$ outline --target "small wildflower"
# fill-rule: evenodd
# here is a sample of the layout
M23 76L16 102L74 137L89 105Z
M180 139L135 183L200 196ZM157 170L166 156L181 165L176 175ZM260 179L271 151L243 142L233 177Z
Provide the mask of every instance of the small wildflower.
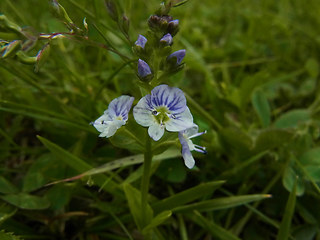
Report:
M170 33L167 33L167 34L163 36L160 40L160 42L165 44L166 45L171 45L173 41L173 39Z
M126 122L128 119L128 114L131 108L134 98L126 95L122 95L122 96L112 100L109 105L108 108L101 117L100 117L95 121L91 123L101 134L100 133L99 137L104 137L108 138L114 135L117 130L118 129L122 126L126 124Z
M182 155L186 166L190 169L194 167L195 163L195 161L191 153L194 150L201 153L206 153L205 147L200 146L193 143L190 139L201 135L207 132L198 132L198 127L195 123L192 127L179 132L179 139L182 146Z
M187 50L183 49L172 53L172 54L167 57L167 61L168 60L175 58L176 58L176 65L180 65L184 57L185 57L186 51Z
M149 77L147 76L152 75L151 69L150 68L148 64L144 61L140 59L138 61L138 73L139 77L143 79L144 78Z
M144 49L144 48L147 41L147 37L146 39L143 35L139 35L137 41L136 40L135 45L140 47Z
M171 132L178 132L191 127L193 124L193 118L191 114L189 109L186 104L186 99L183 92L179 88L171 87L167 85L161 85L154 88L151 93L140 99L140 100L133 110L133 114L135 119L137 123L145 127L149 127L148 130L149 135L153 140L158 141L162 137L164 133L164 129Z

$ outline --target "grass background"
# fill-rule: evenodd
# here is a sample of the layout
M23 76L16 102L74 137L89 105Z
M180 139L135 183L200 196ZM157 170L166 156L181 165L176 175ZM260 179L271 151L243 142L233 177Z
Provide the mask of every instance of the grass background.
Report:
M319 224L320 215L319 200L320 163L319 130L319 15L320 7L317 0L302 1L236 0L205 0L200 2L192 1L171 10L170 14L180 21L180 31L174 39L174 50L187 49L185 69L168 80L171 85L181 88L185 93L196 123L207 132L198 143L208 148L208 154L204 156L195 154L197 168L190 171L183 164L181 156L175 151L161 155L153 165L149 202L154 212L163 214L163 219L152 231L153 239L292 239L303 240L320 239ZM0 228L24 239L141 239L142 235L138 229L133 200L140 182L142 161L136 142L121 135L110 140L98 138L98 133L89 123L99 117L112 99L123 94L131 94L137 101L141 97L134 68L118 55L100 47L99 42L107 45L99 30L121 54L135 60L131 46L108 15L102 0L86 1L60 0L75 25L83 28L82 21L86 16L89 27L88 35L92 45L80 39L55 39L50 42L50 55L35 73L33 65L21 64L15 56L0 60ZM63 23L53 16L48 1L15 1L3 0L0 4L0 12L21 27L31 26L28 31L46 33L68 31ZM147 19L159 6L159 1L123 1L119 2L130 21L130 38L133 43L139 35L147 32ZM50 182L71 177L117 159L116 166L107 165L103 174L84 177L80 180L44 186ZM193 187L197 188L190 194L186 193L183 200L174 197L173 205L161 203L161 200ZM0 22L0 39L13 40L22 37L10 35ZM28 55L35 56L48 40L39 40ZM135 165L123 158L133 155ZM264 196L255 194L271 194L272 198L261 200Z

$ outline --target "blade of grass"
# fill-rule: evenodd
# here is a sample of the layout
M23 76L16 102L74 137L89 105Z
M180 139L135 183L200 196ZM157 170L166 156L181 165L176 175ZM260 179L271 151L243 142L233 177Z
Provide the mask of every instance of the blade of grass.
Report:
M197 186L176 194L167 198L164 199L152 205L153 208L155 212L159 212L170 209L173 209L186 203L190 202L203 196L211 193L216 189L220 187L226 181L215 181L211 182L203 183Z
M258 201L266 198L270 198L272 196L268 194L254 194L252 195L246 195L230 197L226 197L209 200L195 203L178 207L177 207L171 210L174 212L187 212L195 210L200 211L211 211L225 209L245 204L254 201Z
M212 236L222 240L240 240L240 238L239 238L226 229L225 229L211 221L210 221L204 217L197 211L193 211L193 213L191 219L196 223L208 231Z
M291 221L292 223L292 218L294 213L295 207L296 198L296 194L297 180L296 180L292 191L291 192L288 199L284 213L284 215L282 219L276 240L289 240Z

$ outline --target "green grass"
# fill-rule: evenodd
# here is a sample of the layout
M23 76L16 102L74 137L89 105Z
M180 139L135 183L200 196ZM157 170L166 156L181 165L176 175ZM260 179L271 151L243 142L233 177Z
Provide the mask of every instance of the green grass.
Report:
M148 29L147 20L159 7L160 1L118 0L119 12L126 14L130 21L128 37L122 33L118 26L110 17L102 0L85 1L61 0L62 5L75 25L82 29L77 35L49 40L40 38L25 54L33 58L49 42L51 50L35 64L24 64L13 49L10 57L0 58L0 231L5 239L75 239L83 240L104 239L149 239L208 239L283 240L288 239L305 240L320 239L320 187L320 152L319 148L320 124L319 51L320 6L317 0L274 1L266 0L218 0L188 1L182 5L171 9L170 14L180 22L180 31L174 38L173 50L186 49L185 65L183 70L161 81L185 91L188 105L201 131L207 130L207 134L195 139L196 143L207 148L208 155L193 153L197 167L191 170L184 166L176 134L166 134L161 142L152 142L151 180L145 213L146 219L141 219L141 179L143 175L143 154L145 150L146 130L132 121L120 129L115 136L109 139L98 137L99 133L89 124L100 116L114 98L124 94L135 96L134 106L152 87L137 78L136 62L137 57L131 48L139 34L146 35ZM30 35L69 32L63 21L53 14L48 1L16 1L2 0L0 6L0 41L0 47L4 48L7 42L20 39L26 43L26 38L16 29L20 26ZM85 17L89 28L87 34L82 21Z

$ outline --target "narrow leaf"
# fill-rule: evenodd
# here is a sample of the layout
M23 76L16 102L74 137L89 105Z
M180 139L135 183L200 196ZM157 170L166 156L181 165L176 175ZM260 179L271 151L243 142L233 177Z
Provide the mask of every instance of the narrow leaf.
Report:
M34 210L45 209L49 207L50 203L47 199L40 197L31 195L24 193L21 193L17 194L9 194L1 197L3 200L19 208L23 209Z
M199 212L195 211L194 210L194 214L192 216L192 220L196 221L200 226L208 231L212 236L222 240L240 240L240 238L239 238L230 232L226 229L225 229L211 221L203 217Z
M166 211L162 212L153 218L152 221L141 231L145 233L155 227L156 227L161 224L169 218L171 217L172 213L171 211Z
M289 239L290 229L292 219L295 208L296 196L296 191L297 181L296 181L292 192L290 193L289 198L287 202L284 214L276 240L285 240Z
M203 183L199 185L169 197L162 200L156 203L152 206L155 211L156 212L160 212L164 210L172 209L179 206L192 201L206 195L211 193L216 189L220 187L225 181L212 181L214 182Z
M128 184L124 184L123 187L128 203L130 210L131 213L134 219L137 226L140 230L142 230L144 226L143 227L144 222L151 222L153 214L153 212L148 203L147 206L142 206L141 203L141 192L135 188ZM142 208L146 208L147 215L147 219L146 220L142 219L142 214L141 216Z
M257 194L253 195L246 195L230 197L226 197L209 200L195 203L183 206L177 207L172 210L174 212L186 212L195 210L202 211L211 211L224 209L233 207L245 204L254 201L258 201L266 198L270 198L271 196L272 195L264 194Z
M251 101L252 101L253 106L258 116L263 127L266 127L270 125L271 117L271 113L269 104L267 99L263 91L261 90L257 90L253 92Z
M18 191L18 189L11 183L4 178L5 177L0 176L0 193L8 194L11 193L17 193Z

